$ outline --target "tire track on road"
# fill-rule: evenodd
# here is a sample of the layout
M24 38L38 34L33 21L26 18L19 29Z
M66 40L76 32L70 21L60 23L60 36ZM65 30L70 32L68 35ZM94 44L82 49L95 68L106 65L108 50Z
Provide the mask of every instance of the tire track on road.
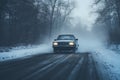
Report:
M55 68L53 67L55 67L63 61L61 60L67 59L69 56L64 55L61 57L56 60L55 60L49 64L43 67L38 69L35 71L30 73L30 75L29 75L25 77L22 77L24 78L20 80L28 80L32 79L33 80L37 80L37 77L40 77L42 75L43 76L44 75L51 70ZM31 74L31 73L32 73L33 74Z

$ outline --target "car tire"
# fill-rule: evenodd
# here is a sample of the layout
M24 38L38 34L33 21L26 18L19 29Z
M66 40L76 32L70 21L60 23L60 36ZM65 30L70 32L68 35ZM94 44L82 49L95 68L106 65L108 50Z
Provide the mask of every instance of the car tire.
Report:
M54 52L55 54L58 53L58 50L54 49Z

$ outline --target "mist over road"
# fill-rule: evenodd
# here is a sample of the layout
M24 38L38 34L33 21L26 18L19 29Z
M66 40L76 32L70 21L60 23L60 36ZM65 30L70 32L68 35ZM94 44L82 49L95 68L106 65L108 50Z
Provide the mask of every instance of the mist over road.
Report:
M4 62L0 63L0 79L3 80L99 80L100 75L98 75L96 64L96 63L93 58L91 54L89 53L82 53L78 54L46 54L34 56L34 57L21 60L16 60Z

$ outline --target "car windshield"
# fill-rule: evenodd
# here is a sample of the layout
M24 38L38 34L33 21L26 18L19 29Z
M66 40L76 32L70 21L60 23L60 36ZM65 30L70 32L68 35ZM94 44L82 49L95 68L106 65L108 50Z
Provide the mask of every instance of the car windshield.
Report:
M58 35L58 40L74 40L76 38L74 36L70 35L60 35L59 37Z

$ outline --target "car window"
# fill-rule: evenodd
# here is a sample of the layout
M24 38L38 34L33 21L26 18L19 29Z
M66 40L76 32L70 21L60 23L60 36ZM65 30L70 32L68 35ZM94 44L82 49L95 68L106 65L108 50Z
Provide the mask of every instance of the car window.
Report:
M58 40L74 40L76 38L74 36L62 35L61 34L58 38Z

